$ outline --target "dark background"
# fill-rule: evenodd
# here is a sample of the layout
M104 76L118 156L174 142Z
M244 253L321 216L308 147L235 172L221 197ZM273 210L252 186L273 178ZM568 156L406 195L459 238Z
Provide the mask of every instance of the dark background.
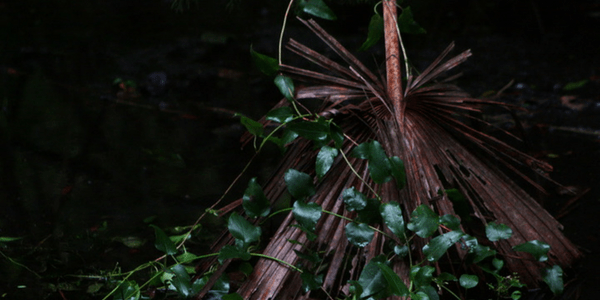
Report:
M257 119L281 98L271 79L252 66L249 48L276 57L281 24L287 3L273 0L192 1L189 10L174 12L167 1L136 0L90 1L42 0L0 1L0 237L18 236L24 239L4 244L1 251L43 277L41 281L32 273L0 257L0 292L11 298L60 298L59 290L75 298L96 296L85 292L90 283L68 278L68 274L90 275L114 268L117 261L124 271L158 256L151 243L136 249L124 240L152 240L153 234L147 223L169 226L190 224L227 189L254 151L249 147L240 151L239 137L244 130L230 112L239 112ZM577 194L568 194L560 187L548 185L549 195L537 195L565 226L565 233L587 253L581 264L566 272L570 297L580 290L583 299L592 299L599 279L599 208L600 64L600 1L431 1L404 1L413 8L415 20L428 31L425 35L403 35L412 64L422 71L451 41L456 41L458 51L472 49L474 56L460 68L464 74L457 83L472 95L489 97L513 81L498 99L526 107L529 112L518 114L526 134L524 150L555 165L554 179ZM358 49L366 37L373 3L339 1L327 2L340 18L336 21L319 20L320 24L351 50ZM224 201L239 198L249 177L265 178L279 157L277 151L270 149L253 166ZM328 55L333 55L291 16L285 39L295 38ZM384 59L381 46L358 56L376 69ZM511 117L504 112L489 117L497 125L515 129ZM306 64L284 51L284 60L291 64ZM569 83L586 82L578 89L565 89ZM125 91L118 83L126 81L136 86ZM218 226L219 220L213 220L204 226Z

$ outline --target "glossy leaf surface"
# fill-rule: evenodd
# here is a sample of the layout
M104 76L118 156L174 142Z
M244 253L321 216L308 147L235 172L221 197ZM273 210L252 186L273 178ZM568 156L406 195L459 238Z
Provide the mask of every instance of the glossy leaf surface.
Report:
M243 200L242 205L245 210L247 215L252 218L260 217L264 217L268 215L270 211L270 204L263 191L261 186L256 182L256 178L252 178L249 182L247 187L243 196Z
M370 228L367 224L363 223L358 223L352 222L347 224L345 228L347 237L349 242L358 247L365 247L372 239L374 235L374 230Z
M284 180L287 186L288 190L293 197L297 199L303 199L314 195L316 192L312 177L305 173L298 171L294 169L289 169L284 175Z
M439 225L439 217L428 205L422 204L414 210L410 217L412 217L410 223L408 223L407 228L415 233L419 236L425 238L431 236L437 229Z

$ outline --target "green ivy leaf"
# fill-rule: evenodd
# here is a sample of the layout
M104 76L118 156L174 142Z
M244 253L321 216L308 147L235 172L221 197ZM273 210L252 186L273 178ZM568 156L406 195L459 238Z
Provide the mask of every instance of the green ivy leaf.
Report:
M297 199L303 199L312 196L316 193L316 190L311 176L305 173L298 171L294 169L289 169L284 175L284 180L287 186L288 190L293 197Z
M224 300L245 300L237 293L233 293L231 294L223 295L221 299Z
M245 127L248 131L250 133L255 136L262 136L264 131L264 129L262 124L247 117L243 115L236 113L235 116L239 116L241 117L240 121Z
M401 32L412 34L423 34L427 32L422 28L419 24L414 21L412 11L410 7L402 8L402 11L398 19L399 27Z
M486 227L486 235L489 240L493 242L495 242L502 239L507 239L511 237L513 232L511 228L504 224L499 224L495 222L490 222Z
M299 8L304 12L314 16L322 18L328 20L335 20L338 18L331 9L321 0L301 0L298 4Z
M400 278L386 263L380 262L376 262L376 264L380 269L381 272L387 283L387 286L391 294L398 296L408 296L409 292L408 288Z
M478 285L479 279L476 275L463 274L462 276L461 274L459 281L460 285L466 289L470 289Z
M463 196L461 192L456 189L449 189L444 191L447 194L448 198L452 203L455 211L458 215L463 221L467 222L471 221L471 208L469 203L465 197Z
M344 136L343 132L340 127L336 124L334 123L330 123L329 129L329 134L331 138L334 142L336 148L339 149L341 148L343 144Z
M318 204L313 202L309 203L306 203L302 201L295 201L293 205L293 215L298 224L312 232L316 229L316 225L322 214L322 208Z
M439 225L439 217L428 205L422 204L414 210L411 216L411 220L409 224L408 222L407 228L412 231L416 233L419 237L425 238L431 236L437 229Z
M375 231L368 226L367 224L363 223L359 223L351 222L346 225L345 229L347 238L349 242L358 247L364 247L372 240Z
M433 262L438 260L447 250L447 249L460 240L464 233L457 231L452 231L436 237L431 240L428 244L423 247L423 253L428 261Z
M342 197L348 211L352 211L356 210L359 211L363 209L367 206L367 197L363 194L355 189L355 187L350 187L352 188L345 189L342 194Z
M384 25L383 18L378 14L374 14L371 19L369 24L368 31L368 35L366 40L357 51L364 51L368 49L374 45L383 37L384 31Z
M404 245L395 245L394 248L394 253L400 257L401 258L406 257L404 256L408 255L408 246Z
M208 298L220 299L221 298L225 295L229 293L230 287L229 279L227 275L223 274L215 283L212 288L208 293Z
M236 213L234 211L229 218L228 223L228 229L232 236L243 243L242 247L245 251L250 244L258 241L262 233L261 228L253 225L244 218Z
M308 272L304 272L300 274L300 275L302 282L302 290L306 293L309 291L319 289L323 283L323 276L322 274L318 275L315 275Z
M283 134L281 138L281 144L284 145L288 144L294 141L298 136L298 134L297 133L292 131L287 128L285 128Z
M256 178L252 178L249 182L246 190L243 196L243 200L242 204L248 216L252 218L261 217L266 217L270 212L270 204L268 200L264 194L261 186L256 182Z
M354 148L350 155L362 159L368 159L368 167L372 180L376 183L384 183L389 181L392 177L390 159L387 157L385 152L380 143L376 141L372 141L363 143Z
M452 230L459 231L460 229L460 220L455 216L448 214L446 214L440 218L439 222Z
M277 108L272 110L267 113L266 118L268 120L273 121L279 123L286 123L292 121L294 117L294 113L291 107L285 106L283 107Z
M370 296L374 299L380 299L389 296L387 289L388 286L387 281L384 277L380 267L379 268L378 263L385 263L386 259L382 254L378 256L373 258L364 268L360 275L358 280L358 284L362 291L360 294L360 299L371 299Z
M493 265L496 271L498 271L502 269L504 265L504 261L500 259L496 258L495 257L492 261L492 265Z
M590 81L587 79L585 79L580 81L574 82L570 82L566 84L563 88L564 91L569 91L580 88L587 84Z
M419 292L417 293L421 298L419 299L424 300L439 300L439 295L437 289L430 285L425 285L427 286L422 286L418 287Z
M330 169L335 159L339 152L336 148L331 147L327 146L323 146L317 155L316 160L316 173L318 178L322 178Z
M116 300L139 300L141 295L139 286L135 281L131 280L127 280L120 283L119 287L113 294L113 299Z
M406 176L404 164L402 160L399 157L395 156L390 158L391 170L391 175L395 178L396 182L397 189L401 190L405 187L406 183Z
M547 284L555 296L557 295L562 294L564 288L563 277L563 271L560 266L554 265L551 267L543 270L543 279Z
M419 267L421 266L413 266L411 269L410 275L413 280L415 285L419 287L429 286L433 278L433 273L436 269L434 267L425 265L426 266Z
M278 72L279 68L278 60L274 58L259 53L253 50L252 45L250 50L253 62L258 69L263 73L269 76L273 76Z
M155 241L155 246L159 251L163 252L168 255L173 255L177 253L177 249L174 243L168 237L164 231L158 227L154 225L150 225L153 229L154 227L156 240Z
M184 266L180 264L177 264L170 269L175 275L175 277L171 279L171 284L174 286L180 297L185 298L191 296L192 288L192 284L191 279Z
M458 280L455 276L451 274L446 272L442 272L440 275L435 278L436 282L442 282L440 283L451 281L456 281Z
M329 139L329 128L327 124L323 122L313 121L302 121L300 122L294 122L287 125L288 129L307 139L314 141L318 143L326 143Z
M358 217L356 220L367 224L371 224L380 223L381 221L380 209L381 203L379 200L372 198L367 198L367 205L363 209L358 211Z
M282 75L278 75L274 80L275 85L277 86L281 93L288 101L293 102L294 100L295 91L294 84L291 78Z
M251 254L246 251L232 245L226 245L221 248L221 250L219 253L218 260L221 265L225 260L239 258L245 261L247 261L251 258Z
M534 241L529 241L525 243L517 245L513 247L514 250L528 253L532 254L537 261L542 262L548 260L547 254L550 249L549 245L543 242L536 240L532 240Z
M489 257L496 255L496 251L491 249L490 247L477 244L477 245L471 248L469 252L473 254L474 254L473 261L473 263L478 263Z
M383 220L392 233L401 239L405 238L404 234L405 230L404 220L402 215L402 211L399 204L396 202L391 202L380 205L380 213Z

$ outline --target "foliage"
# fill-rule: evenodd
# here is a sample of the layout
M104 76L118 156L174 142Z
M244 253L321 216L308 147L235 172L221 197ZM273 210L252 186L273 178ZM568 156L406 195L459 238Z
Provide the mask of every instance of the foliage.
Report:
M302 250L293 250L305 262L297 265L260 253L263 223L282 212L290 212L296 222L291 225L302 230L310 242L319 236L319 222L325 214L341 219L345 224L344 236L351 245L364 250L376 236L385 236L391 244L366 263L356 280L348 280L349 291L345 299L382 299L392 295L417 299L439 299L438 291L442 290L459 300L457 290L467 291L478 286L482 279L472 274L461 274L459 278L448 273L437 273L435 265L451 251L466 251L468 263L475 269L481 270L496 280L496 284L487 284L501 297L518 298L523 285L515 275L505 275L504 260L487 245L511 238L513 231L506 225L490 221L485 227L486 242L461 231L461 220L468 220L468 213L458 216L440 215L425 203L408 212L399 204L382 198L377 187L393 182L396 189L402 190L407 182L403 161L397 156L389 157L379 141L373 140L356 145L350 152L341 148L345 137L334 120L310 113L299 113L294 79L280 74L277 60L251 49L251 57L260 71L274 77L274 83L289 105L276 108L267 113L263 122L237 113L241 123L253 137L255 150L259 153L269 141L284 150L298 138L310 140L318 152L314 162L314 175L291 168L286 170L283 180L293 201L291 207L272 213L272 200L268 198L255 177L249 181L241 202L245 214L233 212L227 216L227 230L234 239L234 244L223 245L217 253L198 255L184 247L188 237L199 228L192 225L186 233L170 236L158 226L150 225L155 234L155 248L164 254L160 259L146 263L131 271L123 273L117 270L107 276L110 289L105 298L136 300L146 297L144 287L163 291L169 297L189 298L197 294L208 284L214 269L200 274L194 266L205 259L216 258L219 266L233 260L245 262L243 271L246 276L252 271L252 256L270 259L300 273L303 292L321 289L325 272L317 266L332 263L307 243L292 239L288 242L302 246ZM321 205L311 200L317 192L315 184L326 177L336 162L351 164L348 157L368 164L368 174L356 174L362 183L347 187L340 196L347 211L353 213L351 218L323 209ZM337 15L321 0L299 0L296 7L304 13L334 21ZM233 293L230 278L224 272L210 287L210 295L224 299L241 299L240 295ZM515 251L529 253L539 262L548 262L549 244L535 240L514 247ZM557 265L549 265L542 270L544 280L554 294L560 294L563 288L562 269ZM405 7L399 18L399 32L418 34L426 32L414 20L410 7ZM368 36L360 50L366 50L382 37L383 19L375 13L370 22ZM403 281L392 262L405 258L408 262L408 284ZM143 270L150 271L150 277L145 283L131 278ZM458 202L465 199L455 189L444 192ZM14 241L14 238L0 237L0 244ZM180 10L187 1L173 1ZM421 257L413 257L411 249L417 249ZM265 120L275 126L265 126Z

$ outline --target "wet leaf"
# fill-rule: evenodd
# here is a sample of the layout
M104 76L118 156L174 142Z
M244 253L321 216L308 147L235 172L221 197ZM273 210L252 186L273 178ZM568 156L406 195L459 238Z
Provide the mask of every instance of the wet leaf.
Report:
M334 123L330 123L329 130L329 134L331 138L334 142L336 148L339 149L341 148L343 143L344 137L343 132L340 127L336 124Z
M221 265L225 260L230 259L234 259L238 258L243 260L246 261L250 259L251 258L251 254L246 251L232 245L226 245L221 248L221 250L219 253L218 260Z
M394 247L394 253L397 255L401 258L405 257L408 253L408 246L404 245L397 245L395 246Z
M478 285L479 279L476 275L464 274L462 276L461 274L459 281L460 285L466 289L469 289L474 287Z
M492 260L492 264L496 270L497 271L501 270L504 265L504 261L500 259L496 258L495 258Z
M358 218L355 220L368 224L373 224L380 223L381 221L380 209L381 203L379 200L372 198L368 198L366 207L361 210L358 210Z
M473 261L473 263L478 263L489 257L496 255L496 251L491 249L490 247L478 244L471 248L470 253L474 254Z
M349 242L358 247L365 247L372 239L374 235L374 230L370 228L367 224L363 223L359 223L351 222L346 225L345 229L347 238Z
M277 108L272 110L267 113L266 118L268 120L273 121L279 123L286 123L292 121L294 117L294 113L291 107L285 106L283 107Z
M258 241L262 233L261 228L253 225L244 218L236 213L234 211L229 218L228 223L228 229L232 236L243 243L243 248L246 249L250 244Z
M440 223L444 225L452 230L460 230L460 220L455 216L448 214L446 214L440 218Z
M413 266L410 273L411 277L413 280L415 285L421 287L425 286L429 286L433 278L433 273L436 269L434 267L425 265L426 266L419 267L421 266Z
M279 68L279 64L277 59L264 55L253 50L252 45L250 50L253 62L258 69L263 73L269 76L273 76L278 72Z
M281 93L288 101L293 102L294 100L295 91L294 84L291 78L282 75L278 75L274 80L275 85L277 86Z
M580 81L574 82L570 82L566 84L563 88L564 91L569 91L580 88L587 84L590 81L587 79L585 79Z
M303 227L313 232L316 228L316 225L322 214L322 208L318 204L313 202L309 203L306 203L302 201L296 201L293 205L293 215L296 221Z
M329 128L327 124L322 122L314 121L308 122L304 121L302 122L294 122L287 125L288 129L307 139L320 143L326 143L329 139Z
M439 225L439 217L428 205L422 204L414 210L411 216L411 220L409 224L408 222L407 228L415 233L419 236L425 238L431 236L437 229Z
M517 245L513 247L514 250L528 253L532 254L537 261L542 262L548 260L547 254L550 249L549 245L543 242L536 240L532 240L534 241L529 241L525 243Z
M293 197L297 199L303 199L314 195L316 192L312 177L305 173L298 171L294 169L289 169L284 176L284 180L287 186L288 190Z
M391 165L390 161L380 143L376 141L372 141L363 143L354 148L351 153L353 157L355 157L368 160L368 167L372 180L376 183L383 183L387 182L392 179L391 169Z
M318 275L311 274L308 272L304 272L300 275L302 282L302 290L306 293L309 291L319 289L323 283L323 276L322 274Z
M427 32L422 28L419 24L414 21L412 11L410 7L402 8L402 12L398 18L399 27L401 32L412 34L423 34Z
M359 211L365 208L367 204L367 197L363 194L355 189L355 187L350 187L352 188L345 189L342 194L342 197L348 211L352 211L357 210Z
M243 196L243 200L242 204L245 211L248 216L252 218L261 217L267 216L270 212L270 203L264 194L261 186L256 182L256 178L252 178L249 182L246 190Z
M446 252L448 248L455 244L465 234L459 231L452 231L436 237L431 240L428 244L423 247L423 253L428 261L432 262L436 261Z
M231 294L223 295L221 299L224 300L244 300L238 293L235 293Z
M399 157L395 156L390 158L391 170L391 175L395 178L396 182L396 187L400 190L404 188L406 184L406 176L404 164L402 160Z
M383 18L379 14L375 14L371 17L368 29L368 35L366 40L357 51L364 51L368 49L374 45L383 37L384 31L384 25Z
M461 192L456 189L449 189L444 191L452 203L455 211L458 215L463 221L468 222L472 219L471 216L471 209L470 205L467 200L462 194Z
M388 289L391 294L398 296L406 296L410 293L408 289L404 283L396 273L386 264L382 262L376 262L376 264L380 269L381 272L387 283Z
M213 288L209 291L208 295L209 295L208 299L219 299L223 297L225 295L229 293L230 287L229 279L227 275L223 274L215 283L213 286Z
M385 263L385 258L382 254L372 259L364 268L359 277L358 282L362 291L360 294L360 299L365 299L368 297L372 297L375 299L380 299L388 296L387 289L387 282L383 275L381 269L378 265L378 263Z
M547 284L555 296L561 294L564 288L563 277L563 272L560 266L556 265L551 267L543 270L543 279Z
M171 283L175 288L180 296L181 297L186 298L190 296L192 291L192 286L191 279L184 266L180 264L177 264L170 269L175 275L175 277L171 279Z
M404 221L402 214L402 211L399 204L396 202L388 202L390 203L385 203L380 206L380 213L382 218L386 225L390 230L393 234L402 239L404 239L405 228Z
M113 295L113 299L116 300L139 300L141 295L139 286L136 282L132 280L127 280L129 281L123 281Z
M337 149L332 147L327 146L323 146L317 155L316 160L316 173L318 178L322 178L329 170L334 162L335 158L339 153Z
M335 20L338 18L331 9L321 0L300 0L298 3L299 8L304 12L308 14L328 20Z
M155 245L156 249L167 254L168 255L173 255L177 253L177 250L175 244L171 241L163 230L158 227L154 225L150 225L150 227L154 228L155 232L155 238L156 236Z
M511 228L504 224L499 224L495 222L490 222L486 227L486 235L489 240L493 242L503 239L507 239L511 237L513 232Z
M248 131L250 133L255 136L262 136L264 131L263 125L262 124L247 117L243 115L239 114L236 113L235 116L239 116L241 117L240 121L245 127Z

